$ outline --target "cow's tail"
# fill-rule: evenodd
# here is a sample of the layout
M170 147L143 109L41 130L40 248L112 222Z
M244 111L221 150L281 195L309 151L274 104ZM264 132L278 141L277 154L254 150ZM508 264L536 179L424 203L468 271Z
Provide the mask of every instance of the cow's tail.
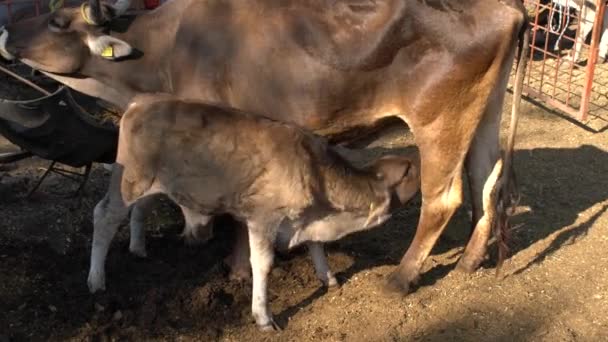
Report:
M525 74L529 54L530 32L528 25L527 15L524 14L524 23L519 34L519 41L516 70L512 102L512 111L506 147L504 151L503 166L503 170L500 183L500 189L497 208L498 216L496 224L494 227L494 232L498 249L498 257L496 271L497 276L501 275L502 266L509 252L509 248L508 244L510 232L510 227L508 219L511 213L513 213L519 200L519 195L513 165L513 159L515 139L522 95Z

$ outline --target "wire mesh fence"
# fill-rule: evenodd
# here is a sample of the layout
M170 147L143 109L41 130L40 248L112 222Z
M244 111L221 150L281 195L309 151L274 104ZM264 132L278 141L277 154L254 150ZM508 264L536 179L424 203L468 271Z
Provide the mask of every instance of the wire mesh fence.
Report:
M605 10L607 0L524 0L524 5L528 11L531 27L531 48L524 90L525 94L569 115L586 124L591 121L608 126L608 66L605 62L608 51L608 14Z

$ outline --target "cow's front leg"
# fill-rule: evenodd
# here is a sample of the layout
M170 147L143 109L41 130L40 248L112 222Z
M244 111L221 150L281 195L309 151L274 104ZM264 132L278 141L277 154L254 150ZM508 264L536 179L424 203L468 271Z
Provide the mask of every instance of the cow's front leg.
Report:
M317 277L324 285L330 287L337 286L338 283L335 277L328 264L327 260L322 243L318 242L311 242L307 243L309 253L312 259Z
M268 232L265 227L253 223L249 225L249 241L251 253L251 263L253 283L252 290L252 313L256 323L261 331L266 331L281 330L275 322L269 309L267 296L268 278L273 263L274 251L273 246L274 242L272 236L273 234Z
M421 183L422 205L420 217L414 238L396 270L390 275L387 289L408 294L410 285L418 280L423 264L454 213L462 202L462 175L464 159L464 153L454 151L467 151L469 146L468 137L445 134L437 136L434 132L432 127L417 127L417 142L420 147L421 167Z

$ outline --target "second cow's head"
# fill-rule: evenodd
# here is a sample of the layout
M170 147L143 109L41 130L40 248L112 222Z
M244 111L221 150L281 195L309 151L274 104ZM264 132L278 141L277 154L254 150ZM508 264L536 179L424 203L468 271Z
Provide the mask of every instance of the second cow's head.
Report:
M98 0L89 0L78 7L62 8L50 13L10 25L0 31L0 54L7 59L21 59L37 69L58 74L67 74L77 72L89 58L100 58L112 61L118 60L132 55L133 49L129 43L109 35L108 24L115 18L125 13L130 4L130 0L119 0L114 4L103 3Z

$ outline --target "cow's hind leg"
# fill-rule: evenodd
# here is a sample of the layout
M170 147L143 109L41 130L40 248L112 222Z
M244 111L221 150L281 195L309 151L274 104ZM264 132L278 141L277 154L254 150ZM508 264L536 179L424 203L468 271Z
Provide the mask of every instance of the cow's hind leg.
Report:
M420 148L421 166L421 183L422 205L420 218L414 238L398 267L389 277L388 286L390 290L407 293L411 283L417 280L424 262L455 211L462 204L462 172L465 153L459 153L454 151L466 151L466 137L459 137L460 141L449 141L450 136L439 136L424 132L424 127L417 131L417 143Z
M470 273L477 269L486 256L487 246L494 225L498 219L496 210L497 202L498 184L502 170L502 160L500 159L499 132L500 121L504 92L499 90L495 94L494 100L487 110L477 130L466 159L466 166L470 190L473 213L472 219L473 230L463 255L458 264L458 269Z

